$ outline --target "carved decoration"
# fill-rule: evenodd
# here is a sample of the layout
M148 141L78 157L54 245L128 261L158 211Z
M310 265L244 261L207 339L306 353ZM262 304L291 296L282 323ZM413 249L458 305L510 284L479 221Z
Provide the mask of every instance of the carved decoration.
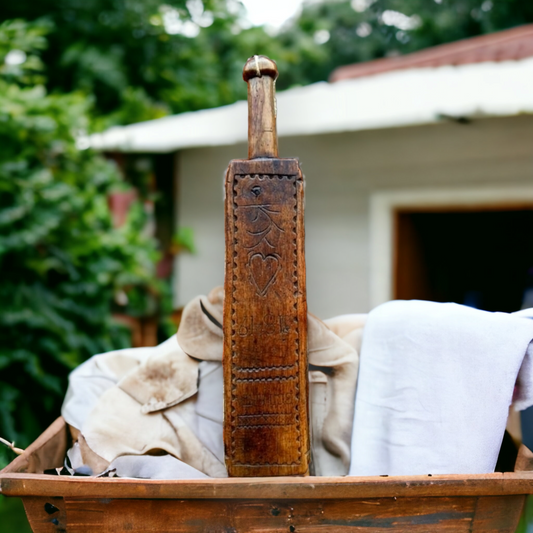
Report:
M228 172L227 201L232 210L231 231L228 240L227 258L226 289L227 306L225 310L231 316L231 373L226 375L226 387L231 387L226 396L226 451L228 468L231 475L254 475L245 471L268 469L268 473L255 475L279 475L305 472L307 468L307 438L302 449L302 416L307 429L307 390L302 391L300 365L306 361L306 353L301 353L302 333L298 318L306 300L300 296L305 288L305 278L299 276L299 261L303 261L303 245L297 238L298 220L303 217L300 189L303 185L301 175L253 174L232 174L231 167Z

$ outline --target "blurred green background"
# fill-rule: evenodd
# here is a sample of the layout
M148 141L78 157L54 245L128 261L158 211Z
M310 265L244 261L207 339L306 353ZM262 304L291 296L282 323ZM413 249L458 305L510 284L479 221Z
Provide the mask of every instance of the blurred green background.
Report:
M165 202L151 187L152 168L141 161L125 178L118 163L82 147L84 137L93 132L172 114L219 106L246 98L246 86L241 79L242 63L253 54L266 54L278 61L279 72L278 90L327 79L332 70L341 65L404 54L430 46L533 22L533 1L514 0L307 0L296 15L277 28L251 25L244 5L239 0L19 0L0 4L0 301L0 435L24 449L59 413L69 371L91 355L132 344L131 331L112 317L118 313L139 319L156 317L160 339L171 333L170 278L157 275L157 263L165 252L157 238L144 230L150 219L148 206ZM19 501L0 498L0 533L18 533L28 530ZM130 194L131 201L126 219L117 225L109 207L111 198ZM176 236L176 245L193 250L193 236ZM7 448L0 448L0 469L15 457Z

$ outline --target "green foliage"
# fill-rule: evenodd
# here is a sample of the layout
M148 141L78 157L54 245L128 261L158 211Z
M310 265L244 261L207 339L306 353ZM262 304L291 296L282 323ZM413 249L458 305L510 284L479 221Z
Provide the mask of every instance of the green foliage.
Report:
M21 499L17 498L8 498L0 495L0 521L2 533L31 533L32 531L25 514L24 508Z
M138 0L19 0L0 5L0 19L20 17L30 20L45 16L53 28L50 37L50 46L43 56L49 72L47 88L64 92L81 91L93 101L94 128L100 130L114 124L126 124L176 113L224 105L246 97L246 87L240 78L244 60L254 54L266 54L276 59L280 72L278 89L324 80L338 66L396 54L403 54L433 45L533 22L533 2L515 0L307 0L301 15L289 23L274 37L260 27L248 28L243 21L244 9L240 0Z
M533 496L527 496L522 515L520 521L516 530L516 533L530 533L533 525Z
M259 49L278 57L276 42L261 29L254 28L244 31L237 25L243 6L235 0L169 0L163 3L159 0L39 0L21 0L15 3L7 2L0 7L0 19L20 17L30 20L44 16L53 23L54 29L50 35L50 45L43 57L49 72L48 89L66 92L77 90L94 99L94 127L99 130L116 123L124 124L158 117L171 112L175 113L227 104L246 96L246 88L241 79L243 59Z
M111 321L110 302L119 291L144 288L144 292L157 291L154 279L155 243L143 233L147 217L139 202L135 203L125 224L119 228L113 227L107 201L108 193L127 188L114 165L92 152L79 150L76 145L75 135L88 129L88 100L81 94L47 94L43 85L28 85L28 81L38 70L37 51L44 46L43 38L49 26L38 23L26 25L21 20L0 25L0 65L15 46L36 61L22 63L18 71L3 72L0 81L0 283L0 435L25 448L58 413L65 390L67 373L90 355L128 345L129 334ZM0 461L6 462L8 455L3 451Z
M304 84L327 79L330 73L339 66L388 56L404 54L432 46L533 22L533 3L520 0L324 0L319 2L308 1L298 19L278 36L281 46L294 50L299 56L295 69L284 73L282 84Z
M44 79L41 73L43 69L43 64L37 52L46 48L46 35L51 29L50 23L44 20L37 24L29 26L23 20L13 20L0 23L0 57L2 61L0 65L0 75L4 81L16 81L21 84L43 83ZM11 53L11 59L7 56Z
M192 254L196 253L196 248L194 242L194 231L192 227L181 226L173 238L173 243L176 247L178 252L184 250Z

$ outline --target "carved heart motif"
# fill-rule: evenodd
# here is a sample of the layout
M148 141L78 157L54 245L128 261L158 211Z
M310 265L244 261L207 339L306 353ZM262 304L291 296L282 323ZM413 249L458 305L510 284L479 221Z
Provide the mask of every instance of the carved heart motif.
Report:
M249 265L251 273L251 278L257 289L259 295L264 296L274 281L280 268L280 263L278 258L273 255L267 255L266 257L260 253L256 253L249 258Z

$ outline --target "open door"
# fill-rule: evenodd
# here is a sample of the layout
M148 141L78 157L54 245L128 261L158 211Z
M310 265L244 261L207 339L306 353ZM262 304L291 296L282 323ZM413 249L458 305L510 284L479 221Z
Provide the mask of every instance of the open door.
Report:
M533 286L533 206L526 208L522 206L516 209L484 210L397 211L396 216L395 261L394 276L394 297L398 299L418 299L459 303L489 311L513 312L521 308L527 289Z

